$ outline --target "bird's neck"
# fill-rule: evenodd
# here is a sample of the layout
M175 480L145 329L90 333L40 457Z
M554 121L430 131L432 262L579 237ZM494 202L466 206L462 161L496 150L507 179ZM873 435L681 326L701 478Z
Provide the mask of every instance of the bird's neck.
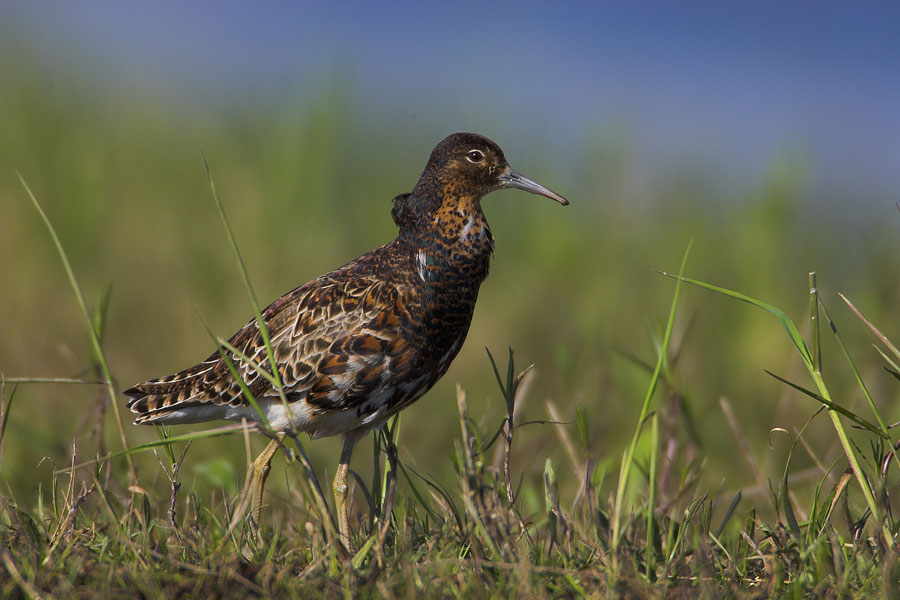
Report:
M401 225L401 235L410 251L420 278L427 283L448 282L459 278L479 283L486 277L494 245L490 229L480 206L480 197L471 196L433 198L428 204L417 198L416 207L427 206L431 210L423 210Z
M480 205L480 197L466 196L454 198L451 202L444 202L430 219L429 228L434 238L439 241L439 245L444 247L456 254L474 257L483 255L490 256L493 251L493 240L489 226Z

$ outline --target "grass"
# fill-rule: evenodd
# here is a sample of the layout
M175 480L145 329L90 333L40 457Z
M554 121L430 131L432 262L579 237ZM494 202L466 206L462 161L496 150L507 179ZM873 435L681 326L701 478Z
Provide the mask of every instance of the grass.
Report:
M790 160L776 160L755 186L722 199L715 182L671 174L633 196L627 155L596 140L572 153L584 163L562 167L526 149L506 149L515 166L572 196L571 211L497 193L485 202L499 248L466 347L443 382L354 455L354 554L341 553L333 540L328 489L338 450L331 439L291 447L300 460L279 460L269 481L260 539L242 516L247 501L240 491L264 437L243 427L136 428L125 422L117 392L132 383L191 364L259 309L246 273L252 273L262 299L272 297L390 238L389 198L407 187L432 139L395 136L378 152L411 169L388 176L371 161L376 140L354 134L328 99L275 113L269 125L238 114L231 135L188 120L166 123L154 110L101 107L73 116L64 103L12 79L1 90L4 107L22 117L0 130L6 164L16 166L31 189L3 173L0 372L0 593L3 597L120 596L250 596L679 597L895 597L900 594L895 493L898 470L893 449L899 357L890 327L900 279L889 218L852 226L806 199L803 169ZM228 214L224 235L196 149L208 149ZM652 273L683 255L679 276ZM234 272L232 240L241 240L242 261ZM480 353L509 341L516 354ZM353 178L334 166L348 164L359 170ZM806 279L815 266L821 281Z
M114 412L123 450L79 464L77 440L72 443L70 465L53 470L48 491L41 488L34 502L19 501L11 494L2 496L4 596L120 595L175 596L188 593L229 597L363 594L367 596L425 595L478 597L619 595L630 596L759 595L890 595L897 591L896 526L891 514L887 472L891 457L899 463L890 432L819 296L814 274L810 274L810 345L783 310L745 295L686 277L687 251L678 274L670 313L632 440L624 454L614 495L604 502L591 457L574 454L572 464L561 466L548 457L538 481L510 475L517 407L530 379L531 367L518 374L510 349L505 382L493 355L487 354L508 412L494 435L471 415L465 390L456 387L460 431L450 458L457 478L454 490L404 464L395 456L399 419L374 436L374 467L370 484L355 476L363 501L350 554L335 542L334 523L316 475L298 439L299 460L288 463L293 510L257 537L245 518L246 498L214 493L209 499L181 491L180 471L193 441L215 434L243 435L247 465L251 465L250 428L237 426L177 436L161 431L159 441L129 448L119 412ZM762 519L754 508L739 517L742 495L699 493L692 472L699 464L684 465L676 495L663 505L659 496L660 416L653 404L657 387L671 381L671 343L682 281L749 303L773 315L803 361L817 390L774 376L818 402L831 419L845 455L827 466L818 458L822 472L810 502L798 501L790 482L790 464L804 431L788 432L791 445L781 482L768 481L775 519ZM823 375L818 321L823 314L879 425L833 400ZM116 399L101 340L103 313L89 310L63 247L47 215L23 179L22 184L53 238L79 305L105 388ZM167 502L155 503L134 469L131 455L152 450L172 489ZM2 445L19 385L48 383L11 379L3 383ZM860 319L894 356L882 355L895 374L900 352L847 300ZM214 196L257 314L259 309L213 185ZM845 420L867 431L868 449L848 437ZM560 477L580 482L574 498L560 496ZM579 446L562 422L553 422L566 448ZM542 510L531 510L524 498L543 495ZM635 457L641 440L650 444L642 465ZM490 461L491 446L502 436L504 445ZM586 425L580 421L581 447L586 447ZM845 458L848 466L838 479L833 475ZM744 434L731 418L741 448ZM743 457L757 471L749 451ZM406 493L395 493L402 479ZM850 502L854 491L864 499Z

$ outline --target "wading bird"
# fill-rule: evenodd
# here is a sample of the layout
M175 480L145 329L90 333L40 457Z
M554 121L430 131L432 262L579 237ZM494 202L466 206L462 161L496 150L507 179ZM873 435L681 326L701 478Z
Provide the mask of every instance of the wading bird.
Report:
M262 313L282 385L280 390L258 371L271 368L264 337L254 318L228 340L237 353L226 349L181 372L136 385L127 391L130 409L138 415L134 423L161 425L193 423L218 419L262 421L229 369L229 361L275 431L300 430L314 437L341 435L344 441L333 485L341 540L349 549L348 470L353 446L371 430L384 424L389 418L421 397L442 377L461 348L469 329L480 285L487 276L494 242L480 204L483 196L498 189L515 188L542 195L567 206L568 200L510 168L499 145L478 134L456 133L439 142L414 189L393 199L392 216L399 229L396 239L335 270L294 289L268 306ZM271 461L280 444L282 433L254 461L253 517L258 524L264 483Z

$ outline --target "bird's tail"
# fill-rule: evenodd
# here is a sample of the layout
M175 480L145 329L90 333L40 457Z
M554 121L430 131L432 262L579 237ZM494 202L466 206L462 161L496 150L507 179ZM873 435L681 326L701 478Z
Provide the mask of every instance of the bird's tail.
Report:
M204 391L201 386L204 376L213 365L208 361L193 366L179 373L147 381L124 391L129 400L127 405L130 410L138 415L135 419L135 423L161 423L174 413L203 403Z

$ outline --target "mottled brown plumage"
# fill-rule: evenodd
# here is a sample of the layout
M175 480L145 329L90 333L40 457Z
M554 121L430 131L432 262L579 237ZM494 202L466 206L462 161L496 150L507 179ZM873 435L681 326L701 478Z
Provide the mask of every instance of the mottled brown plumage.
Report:
M256 367L232 352L226 352L273 427L283 430L291 425L314 436L344 435L347 456L358 438L422 396L445 373L466 338L481 283L487 275L494 242L479 201L492 190L510 187L524 189L567 204L567 200L512 170L497 144L477 134L453 134L437 145L413 191L394 198L392 217L400 229L397 238L344 266L292 290L265 309L263 313L291 414L287 414L276 390L257 368L270 368L265 346L255 319L230 338L230 344L256 363ZM176 374L139 384L126 391L138 424L190 423L215 419L259 420L218 351L207 360Z

